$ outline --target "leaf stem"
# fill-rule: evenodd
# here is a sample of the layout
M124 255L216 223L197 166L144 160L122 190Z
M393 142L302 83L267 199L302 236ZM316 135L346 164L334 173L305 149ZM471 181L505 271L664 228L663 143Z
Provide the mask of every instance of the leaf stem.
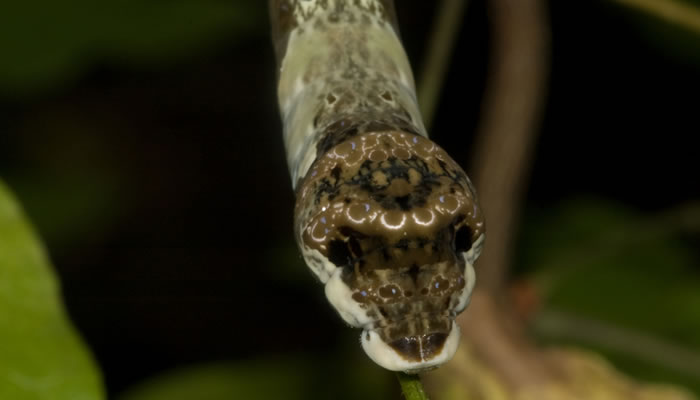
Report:
M443 0L439 5L426 51L425 60L418 84L418 101L425 126L430 131L435 113L447 74L454 46L456 42L463 17L468 1L464 0Z
M424 390L418 374L408 374L401 372L397 372L396 374L400 384L403 393L406 400L429 400Z
M700 9L684 2L668 0L613 0L613 1L652 15L665 20L670 23L683 27L696 33L700 33Z

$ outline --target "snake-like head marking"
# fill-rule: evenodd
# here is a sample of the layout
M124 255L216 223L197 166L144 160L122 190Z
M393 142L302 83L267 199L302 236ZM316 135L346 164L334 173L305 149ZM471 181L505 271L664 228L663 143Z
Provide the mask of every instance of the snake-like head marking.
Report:
M484 221L472 186L464 172L439 146L422 136L396 131L362 133L339 143L317 159L298 188L295 225L297 239L308 265L325 285L327 298L346 322L363 330L361 341L366 353L378 364L390 370L417 371L435 367L449 360L455 353L459 340L459 330L454 317L467 306L475 280L473 263L478 256L484 239Z

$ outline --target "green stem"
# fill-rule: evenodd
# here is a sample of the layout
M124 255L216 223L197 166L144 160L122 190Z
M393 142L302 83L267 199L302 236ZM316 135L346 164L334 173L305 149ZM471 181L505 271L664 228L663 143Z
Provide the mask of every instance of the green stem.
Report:
M467 0L443 0L439 5L432 32L428 41L425 60L418 84L418 101L425 126L430 131L437 106L439 102L440 93L443 88L451 58L453 48L458 36L460 27L467 4Z
M670 23L698 33L700 33L700 9L690 4L686 4L686 2L669 0L613 0L613 1L652 15L665 20Z
M429 400L427 395L424 390L418 374L408 374L401 372L397 372L396 374L400 384L403 393L406 400Z

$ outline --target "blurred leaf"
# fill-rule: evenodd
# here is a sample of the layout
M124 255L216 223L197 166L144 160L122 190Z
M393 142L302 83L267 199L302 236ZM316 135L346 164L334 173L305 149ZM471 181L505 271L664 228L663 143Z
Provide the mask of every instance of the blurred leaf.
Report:
M42 246L38 241L16 202L4 184L0 181L0 399L22 400L27 399L53 399L88 400L104 398L100 376L89 353L84 346L69 321L62 304L56 279Z
M521 268L530 271L534 276L548 309L555 309L594 320L602 321L632 332L638 332L700 353L700 274L697 268L698 252L681 240L682 220L660 216L649 217L617 205L595 200L571 202L530 220L525 226L520 254ZM625 370L645 379L671 379L688 385L688 377L699 372L694 370L683 378L683 371L669 371L667 367L641 362L635 355L623 354L612 349L595 348L603 351L620 367L635 366L634 370ZM590 344L578 341L578 337L571 343ZM696 384L693 389L700 390Z
M547 303L579 314L610 321L666 336L700 348L700 315L688 305L700 304L700 275L693 264L698 254L684 244L662 218L646 218L620 206L593 201L570 203L549 212L549 218L539 218L536 224L530 224L525 237L528 242L524 246L523 262L536 269L536 277L544 291Z
M4 3L0 15L0 86L0 92L13 95L45 89L63 80L75 79L91 62L104 61L128 65L142 65L175 58L225 40L229 41L259 24L266 4L257 1L177 0L170 1L120 0L93 1L85 0L29 0Z

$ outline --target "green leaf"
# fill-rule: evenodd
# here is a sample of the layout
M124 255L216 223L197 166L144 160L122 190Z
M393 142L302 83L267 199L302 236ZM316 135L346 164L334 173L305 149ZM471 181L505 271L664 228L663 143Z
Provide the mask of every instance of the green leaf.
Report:
M690 246L682 234L697 211L693 208L670 210L654 215L643 214L622 206L599 200L589 199L570 202L529 219L524 227L518 260L521 268L533 277L548 310L556 310L572 317L595 322L618 330L632 343L636 337L652 338L653 342L680 348L695 360L700 352L700 277L697 272L697 249ZM574 336L547 329L538 328L540 337L549 341L587 346L606 355L619 367L641 379L657 381L674 381L700 392L696 379L700 371L695 361L684 363L692 366L680 368L678 362L655 365L654 360L664 359L664 350L654 350L651 346L635 351L600 343L601 329L593 325L578 329Z
M44 248L37 238L19 206L5 185L0 180L0 399L23 400L27 399L86 400L105 398L99 373L92 358L69 321L61 300L59 287Z
M700 280L694 266L694 260L697 254L680 239L678 232L682 229L681 225L675 226L667 218L644 216L621 206L599 201L590 200L569 203L548 212L548 216L539 218L526 227L521 261L535 271L535 276L549 305L585 316L656 334L700 349L700 320L693 306L700 303Z

